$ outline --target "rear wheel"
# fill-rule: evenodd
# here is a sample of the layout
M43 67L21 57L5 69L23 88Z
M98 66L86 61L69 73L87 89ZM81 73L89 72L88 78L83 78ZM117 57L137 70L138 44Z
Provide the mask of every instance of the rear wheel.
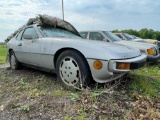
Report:
M68 89L82 89L91 83L92 78L91 75L89 67L86 60L85 59L79 52L72 50L67 50L60 54L60 55L57 60L56 65L56 70L58 78L63 86Z
M13 51L11 51L10 54L9 59L10 57L10 65L11 69L16 70L20 68L20 62L17 61L19 60L17 60Z

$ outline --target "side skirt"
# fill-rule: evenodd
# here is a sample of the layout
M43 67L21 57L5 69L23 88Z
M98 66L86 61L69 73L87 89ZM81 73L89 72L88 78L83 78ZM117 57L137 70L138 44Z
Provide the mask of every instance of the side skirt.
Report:
M39 70L51 73L56 73L55 69L50 69L41 67L28 64L24 63L21 63L22 65L28 67Z

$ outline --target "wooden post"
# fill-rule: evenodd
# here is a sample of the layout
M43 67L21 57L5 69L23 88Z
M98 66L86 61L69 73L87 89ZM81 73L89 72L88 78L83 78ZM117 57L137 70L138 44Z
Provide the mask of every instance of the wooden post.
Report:
M64 9L63 4L63 0L62 1L62 11L63 21L64 19Z

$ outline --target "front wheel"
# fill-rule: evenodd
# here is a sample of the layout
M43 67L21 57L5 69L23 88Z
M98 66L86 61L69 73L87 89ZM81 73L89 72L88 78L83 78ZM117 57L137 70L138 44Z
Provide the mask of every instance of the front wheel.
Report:
M91 75L89 67L86 60L81 53L78 52L73 50L67 50L60 54L60 55L57 60L56 65L56 70L58 78L63 86L68 89L82 89L91 83L92 78Z

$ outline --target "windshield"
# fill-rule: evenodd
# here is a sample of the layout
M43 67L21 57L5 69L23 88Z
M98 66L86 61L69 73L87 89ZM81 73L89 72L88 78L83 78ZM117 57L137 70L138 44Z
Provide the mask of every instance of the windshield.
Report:
M75 39L79 38L80 38L80 37L76 35L71 32L64 29L58 28L54 28L53 26L49 26L43 25L42 26L38 26L38 27L42 33L44 37L62 37L73 38L77 38Z
M103 31L103 32L110 40L115 41L121 41L121 39L114 34L110 32L106 31Z
M133 36L126 33L123 33L123 34L126 38L127 40L131 40L135 38Z

